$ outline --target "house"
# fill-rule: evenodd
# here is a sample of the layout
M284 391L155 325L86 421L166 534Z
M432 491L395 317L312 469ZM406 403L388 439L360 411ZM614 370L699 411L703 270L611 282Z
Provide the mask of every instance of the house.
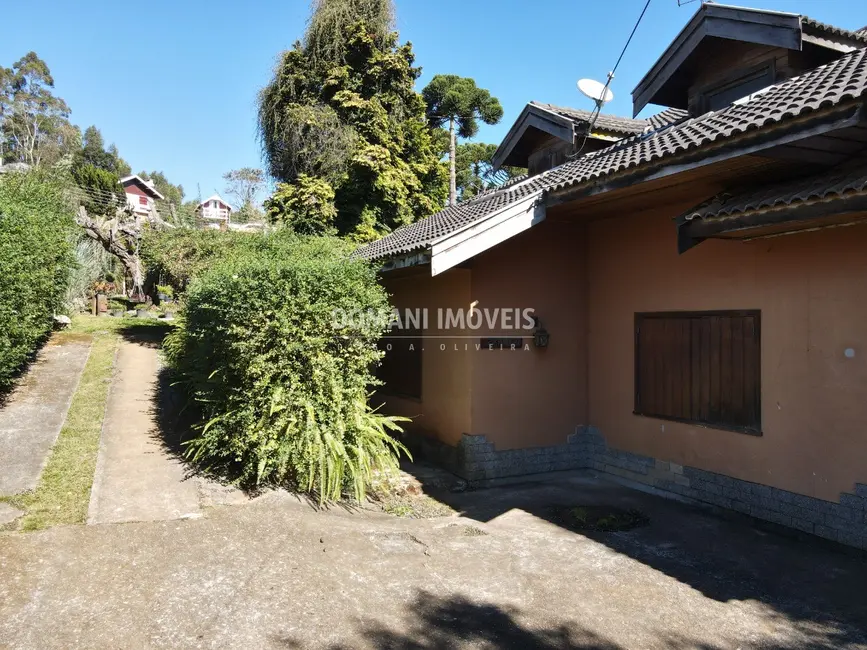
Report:
M676 496L727 509L867 549L867 180L867 32L837 28L797 14L704 4L632 92L635 115L651 103L664 110L645 120L604 115L592 124L587 113L533 102L522 113L496 153L496 164L528 167L528 176L395 231L356 254L377 262L397 310L398 327L383 340L384 412L414 417L407 441L472 482L551 470L587 468Z
M227 230L229 226L230 216L234 208L217 194L215 194L198 204L196 211L199 217L203 220L205 228Z
M164 196L155 189L154 184L152 180L146 180L137 175L132 175L121 178L120 180L125 192L127 204L137 216L147 216L156 208L155 200L164 200Z

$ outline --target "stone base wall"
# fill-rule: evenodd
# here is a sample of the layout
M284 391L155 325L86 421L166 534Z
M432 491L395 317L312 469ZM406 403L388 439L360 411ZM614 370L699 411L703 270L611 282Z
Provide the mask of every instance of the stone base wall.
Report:
M759 519L795 529L860 549L867 549L867 485L857 484L853 493L842 493L839 504L769 486L750 482L693 467L679 465L609 448L599 430L594 427L583 427L569 440L581 447L587 454L588 466L595 470L647 485L691 500L734 511Z
M484 436L465 435L456 448L429 438L409 443L415 453L443 465L472 485L482 486L496 479L561 470L590 469L672 494L684 499L734 511L765 521L788 527L860 549L867 549L867 485L857 484L853 493L842 493L839 503L826 501L776 488L611 448L596 427L584 426L568 437L566 444L553 446L498 451Z

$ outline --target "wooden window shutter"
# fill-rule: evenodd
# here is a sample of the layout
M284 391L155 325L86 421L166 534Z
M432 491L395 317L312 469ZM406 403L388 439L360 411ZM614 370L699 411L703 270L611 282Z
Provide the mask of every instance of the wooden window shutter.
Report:
M760 338L760 311L755 311L725 312L643 313L635 316L635 413L643 415L757 433L761 431Z

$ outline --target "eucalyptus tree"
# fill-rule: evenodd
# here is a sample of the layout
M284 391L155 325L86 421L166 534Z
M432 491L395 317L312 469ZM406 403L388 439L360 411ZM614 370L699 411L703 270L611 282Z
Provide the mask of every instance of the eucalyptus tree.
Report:
M457 200L456 165L456 137L471 138L477 134L480 121L489 124L497 124L503 116L503 109L498 99L492 96L488 90L479 88L474 79L452 75L436 75L424 89L422 95L427 105L426 114L428 121L432 128L447 128L449 136L449 205L454 205Z
M76 142L77 137L68 120L70 109L64 100L53 93L54 81L48 65L32 50L8 68L0 68L0 137L3 141L2 158L7 161L23 162L33 166L41 165L45 153L50 150L55 151Z

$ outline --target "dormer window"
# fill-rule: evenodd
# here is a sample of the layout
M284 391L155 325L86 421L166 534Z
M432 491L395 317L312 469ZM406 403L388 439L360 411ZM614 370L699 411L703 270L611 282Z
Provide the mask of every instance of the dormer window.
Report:
M838 58L847 52L865 46L865 38L855 32L833 28L798 14L722 5L709 2L703 5L633 90L633 110L636 115L650 103L687 110L694 116L723 108L765 87L796 76Z
M740 70L733 75L722 80L709 85L695 92L692 99L695 104L690 106L690 112L694 114L701 114L711 111L716 111L775 83L775 70L774 61L770 62L746 71Z
M524 109L493 156L492 164L496 168L506 166L527 168L531 176L565 163L575 154L579 145L583 154L607 147L621 139L642 133L648 126L647 121L602 114L596 117L591 131L590 124L593 117L590 111L557 106L532 101Z

